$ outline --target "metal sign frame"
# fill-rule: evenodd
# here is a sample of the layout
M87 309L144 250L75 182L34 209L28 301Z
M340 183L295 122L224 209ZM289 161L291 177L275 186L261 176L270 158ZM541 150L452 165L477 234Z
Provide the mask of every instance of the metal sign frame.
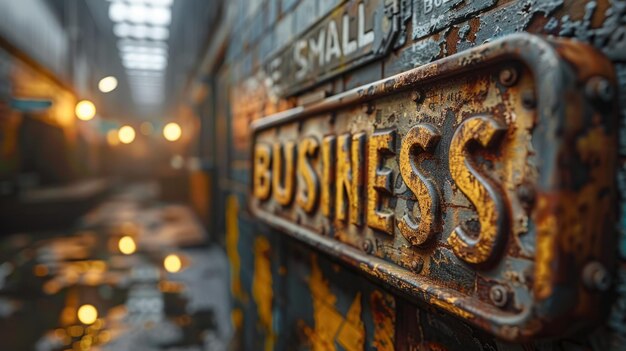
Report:
M515 34L394 76L341 93L305 107L299 107L257 120L252 125L252 156L254 156L257 135L268 130L352 106L365 106L392 94L419 88L438 81L511 62L520 62L531 71L536 91L534 96L524 97L537 110L533 138L538 175L530 218L533 223L531 233L537 242L529 281L525 283L531 293L521 305L507 311L499 308L498 300L508 293L495 285L485 291L491 301L484 301L446 286L411 269L370 254L372 248L351 246L309 229L294 221L263 209L260 201L251 195L250 210L258 219L303 242L355 268L369 277L392 287L411 299L438 307L506 340L517 341L538 337L553 336L579 329L599 320L606 311L608 299L603 296L614 260L615 179L617 132L616 105L611 86L615 86L614 72L609 61L586 44L568 40L549 40L528 34ZM452 263L471 270L493 269L471 264L472 257ZM582 197L596 206L592 211L586 206L574 206ZM250 192L254 194L254 165ZM500 80L514 79L501 74ZM455 245L448 238L448 245Z

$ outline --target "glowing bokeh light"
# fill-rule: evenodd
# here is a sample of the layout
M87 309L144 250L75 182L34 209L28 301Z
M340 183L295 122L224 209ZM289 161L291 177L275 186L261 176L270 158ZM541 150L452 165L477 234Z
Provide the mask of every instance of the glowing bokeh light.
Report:
M121 127L118 132L118 137L121 142L125 144L129 144L133 142L135 138L136 134L134 129L130 126L126 125L122 127Z
M182 132L180 125L174 122L170 123L166 124L164 128L163 129L163 134L166 140L171 141L175 141L181 138Z
M80 100L82 101L78 102L75 108L75 113L77 117L81 120L86 121L93 119L96 113L96 108L94 104L90 101L88 100Z
M99 81L98 86L99 90L104 93L108 93L116 89L118 85L118 83L117 79L113 76L109 76L104 78Z
M81 305L77 312L77 315L80 322L84 324L89 325L93 323L97 320L98 315L98 311L97 310L94 306L89 304Z
M174 254L169 254L171 255L166 256L163 263L164 267L167 271L171 273L175 273L180 271L182 267L182 262L179 256Z
M133 254L136 250L136 244L133 238L129 236L125 236L121 237L118 243L118 247L120 251L124 254L128 255Z

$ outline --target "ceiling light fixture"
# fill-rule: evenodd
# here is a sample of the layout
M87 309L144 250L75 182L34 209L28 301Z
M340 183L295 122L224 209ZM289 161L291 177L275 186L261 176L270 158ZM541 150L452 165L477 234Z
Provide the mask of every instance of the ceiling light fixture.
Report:
M161 26L168 26L171 22L171 10L169 7L162 5L138 4L129 4L122 2L115 2L110 5L109 10L109 18L114 22L128 22L136 24L147 24Z
M123 22L121 23L117 23L113 28L114 34L119 37L124 38L128 38L130 37L138 39L150 39L159 41L169 39L169 29L165 27L157 26L147 26L142 24L138 24L134 25Z
M168 46L166 42L169 38L170 32L168 27L172 21L172 8L173 0L107 0L110 2L108 16L114 24L113 29L114 34L120 38L117 44L120 54L122 64L126 71L133 99L140 104L157 103L163 101L164 89L164 77L168 62Z
M115 2L110 5L108 14L110 19L114 22L121 22L125 20L126 18L127 7L125 3L121 2Z
M121 54L128 53L151 54L158 55L167 56L167 48L158 47L143 45L121 45L119 46Z
M149 16L151 11L151 8L141 5L131 5L127 7L127 18L129 22L141 24L144 23Z
M171 6L173 2L173 0L108 0L109 2L114 3L118 3L122 2L133 3L145 4L155 6Z
M167 65L166 63L149 63L145 62L127 61L122 61L122 64L125 68L132 69L147 70L160 71L165 69Z
M173 0L143 0L144 3L149 4L155 6L171 6L173 2Z
M124 53L120 55L124 61L134 62L149 63L158 63L167 64L167 57L162 55L154 54L130 53Z
M103 78L99 81L98 86L99 90L104 93L108 93L116 89L118 83L117 79L113 76L109 76L104 78Z
M148 47L159 48L167 50L168 46L166 42L162 41L142 40L127 38L123 38L118 41L118 48L123 51L125 46L135 46Z
M166 26L170 25L171 21L171 9L164 7L153 7L148 22L153 25L157 25Z

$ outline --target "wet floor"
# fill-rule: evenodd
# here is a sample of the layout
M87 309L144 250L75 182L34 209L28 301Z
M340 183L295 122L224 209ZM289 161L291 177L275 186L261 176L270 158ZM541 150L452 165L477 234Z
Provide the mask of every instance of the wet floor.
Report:
M187 206L157 202L158 189L149 183L132 186L112 195L83 217L74 228L52 233L22 233L3 237L0 243L0 350L116 350L224 350L232 333L230 322L228 271L226 256L219 247L212 245L200 223Z

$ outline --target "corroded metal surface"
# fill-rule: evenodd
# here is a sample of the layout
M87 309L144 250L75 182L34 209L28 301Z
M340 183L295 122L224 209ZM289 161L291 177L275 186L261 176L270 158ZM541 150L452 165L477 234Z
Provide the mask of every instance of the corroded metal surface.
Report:
M392 286L409 297L443 309L508 341L556 335L585 327L602 317L609 301L603 297L608 269L613 266L614 180L616 157L616 116L612 88L615 84L610 63L588 46L564 40L550 41L520 33L324 100L261 119L253 124L253 162L251 210L258 218Z

